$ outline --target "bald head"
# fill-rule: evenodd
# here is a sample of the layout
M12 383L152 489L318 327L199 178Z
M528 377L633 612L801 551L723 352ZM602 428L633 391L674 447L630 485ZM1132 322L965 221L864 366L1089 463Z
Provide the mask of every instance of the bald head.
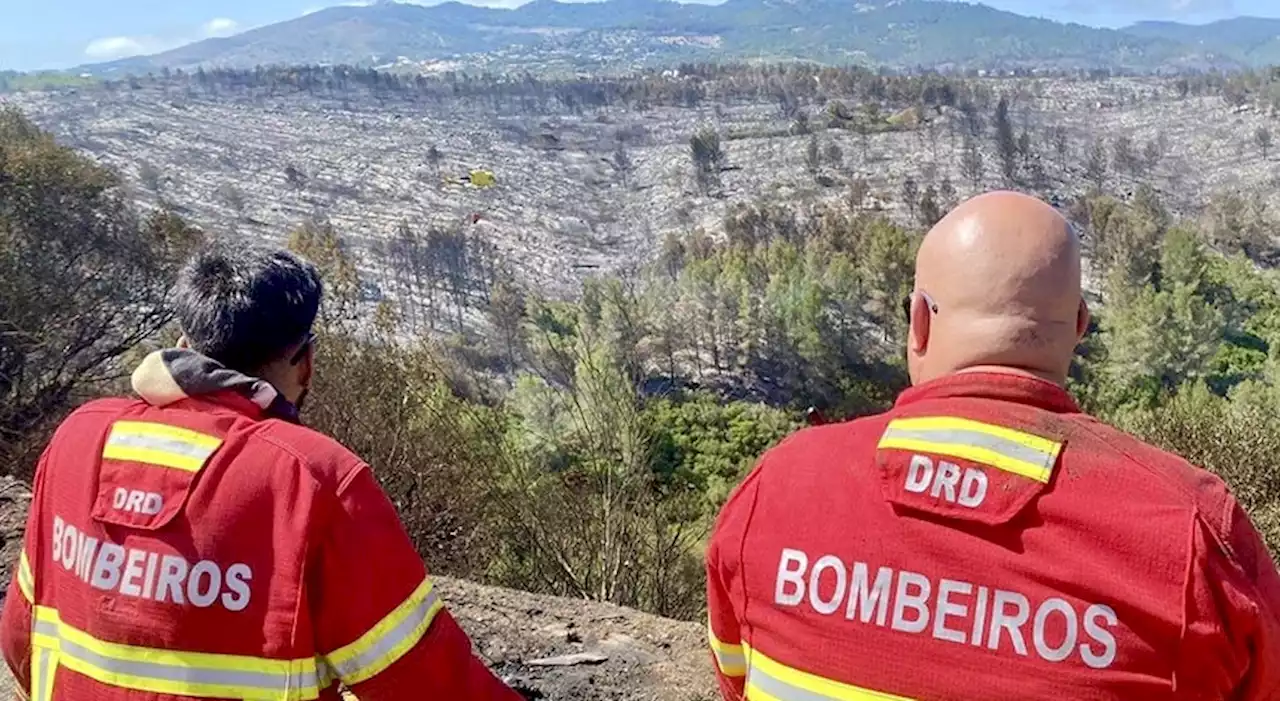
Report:
M913 382L919 383L954 372L975 369L999 369L1028 372L1063 384L1072 356L1089 318L1081 298L1081 267L1079 242L1066 220L1054 209L1036 198L1014 192L992 192L970 199L949 213L927 234L919 249L916 266L916 294L913 300L908 355ZM936 313L930 309L929 300L936 304Z

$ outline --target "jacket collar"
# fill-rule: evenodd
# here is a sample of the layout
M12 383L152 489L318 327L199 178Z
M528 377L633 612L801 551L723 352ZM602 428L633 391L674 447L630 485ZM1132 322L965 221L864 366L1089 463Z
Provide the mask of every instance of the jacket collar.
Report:
M300 424L297 408L288 401L268 382L227 368L214 360L191 350L173 348L155 352L147 356L133 373L131 379L133 390L145 401L154 406L163 407L185 399L198 398L228 406L243 413L254 414L256 418L267 416Z
M1046 380L1033 377L995 372L971 372L952 374L908 389L901 394L895 404L895 408L926 400L958 398L986 399L1009 402L1031 406L1057 413L1081 413L1076 401L1064 388Z

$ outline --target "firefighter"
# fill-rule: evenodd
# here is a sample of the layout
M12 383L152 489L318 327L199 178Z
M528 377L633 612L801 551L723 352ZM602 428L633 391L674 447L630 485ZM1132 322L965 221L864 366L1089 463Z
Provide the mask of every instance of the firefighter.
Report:
M147 356L131 377L138 398L106 398L79 407L58 429L39 460L21 557L0 619L0 645L19 686L36 701L208 698L272 700L339 699L339 681L364 701L414 698L519 700L472 653L470 641L449 614L390 503L366 464L339 443L299 424L298 412L312 383L316 343L311 331L321 299L321 281L314 266L286 252L207 252L198 255L180 274L174 300L183 336L176 347Z
M710 642L723 696L756 701L1050 699L1274 699L1280 693L1280 578L1254 526L1219 478L1084 415L1064 388L1074 349L1088 326L1089 312L1082 296L1079 241L1055 210L1029 196L997 191L967 201L936 225L918 249L915 288L905 302L909 323L907 355L912 385L886 414L803 429L766 453L719 514L707 554Z

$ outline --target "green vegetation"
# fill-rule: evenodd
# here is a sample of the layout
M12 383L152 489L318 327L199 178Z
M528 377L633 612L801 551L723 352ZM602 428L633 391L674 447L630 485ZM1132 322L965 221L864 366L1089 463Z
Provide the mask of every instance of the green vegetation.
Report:
M1158 38L1201 47L1203 51L1230 57L1246 65L1265 66L1280 64L1280 20L1258 17L1240 17L1199 25L1182 24L1171 22L1143 22L1124 28L1122 32L1137 37Z
M818 61L833 65L853 63L911 69L922 65L970 69L1090 69L1156 70L1176 66L1218 68L1254 65L1276 55L1275 33L1253 26L1175 36L1176 32L1101 29L1024 16L975 3L910 0L859 3L856 11L840 0L801 0L783 3L748 0L718 4L621 1L585 4L542 2L511 9L481 8L445 2L432 7L387 3L366 7L336 7L238 36L193 44L154 56L138 57L108 64L112 69L142 72L210 65L250 68L259 65L310 64L388 64L403 56L415 61L463 59L479 70L530 71L541 75L613 71L643 65L672 65L683 61L720 60ZM1214 50L1231 43L1249 45L1238 50Z
M885 409L904 386L900 301L911 286L913 253L922 232L955 198L951 183L911 183L904 195L919 226L901 227L865 207L870 186L855 179L846 196L822 205L762 201L729 207L718 238L699 230L667 236L651 264L629 275L594 278L573 301L547 299L519 284L489 243L467 231L403 226L363 261L325 221L304 222L289 243L322 266L330 288L321 319L320 374L305 418L342 441L371 463L434 571L533 590L608 601L691 619L702 609L701 549L717 509L761 452L801 425L806 407L842 419ZM1110 150L1098 142L1091 157L1095 192L1067 205L1068 214L1084 235L1098 288L1095 326L1081 346L1070 386L1087 410L1200 462L1228 480L1280 552L1280 480L1271 464L1280 431L1280 286L1273 223L1259 199L1229 194L1212 198L1200 219L1177 221L1146 188L1125 203L1104 194L1113 152L1129 153L1119 167L1138 168L1132 145ZM19 475L29 475L36 451L60 416L85 398L122 390L120 381L139 354L172 339L162 297L176 266L202 238L172 214L137 215L112 174L62 147L14 113L0 115L0 457ZM977 125L979 101L995 116L999 169L1012 180L1034 179L1030 149L991 98L934 77L885 78L861 72L795 67L740 83L739 90L776 95L782 108L811 99L815 74L877 104L959 103ZM686 102L703 87L696 79L677 92L644 82L547 86L531 79L521 88L558 100ZM724 158L717 132L701 130L688 142L691 165L713 185ZM805 150L816 171L842 159L816 136ZM298 85L344 80L358 74L331 70L292 73ZM853 122L879 108L831 106L830 120ZM222 90L246 74L220 72L193 79ZM428 94L442 84L423 81L384 88ZM458 93L481 88L455 79ZM371 310L373 287L385 293Z
M44 432L64 408L122 375L122 356L140 343L155 338L171 317L164 310L165 294L178 265L201 239L177 217L161 212L143 218L133 211L112 173L60 146L13 111L0 110L0 461L27 473L40 449Z
M0 71L0 93L24 91L54 90L68 88L87 87L99 81L95 78L54 71L27 73L22 73L11 71Z

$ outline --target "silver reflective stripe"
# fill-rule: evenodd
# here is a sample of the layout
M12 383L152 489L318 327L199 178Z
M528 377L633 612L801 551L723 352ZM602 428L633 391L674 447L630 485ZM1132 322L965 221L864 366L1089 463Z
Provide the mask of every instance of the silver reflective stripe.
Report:
M36 675L31 681L33 692L33 701L48 701L52 698L51 689L47 686L49 659L52 653L46 648L40 647L38 650L38 658L36 668Z
M107 445L119 447L146 449L203 460L213 453L216 448L205 447L175 439L143 434L116 431L111 432Z
M397 646L415 634L418 628L426 622L438 599L434 586L426 597L411 611L405 619L388 631L369 649L350 659L331 666L341 679L345 680L354 676L367 667L383 659Z
M744 653L740 652L722 652L717 650L713 650L717 659L718 663L722 670L729 668L741 668L745 666L746 662Z
M790 685L785 682L770 676L756 667L752 667L748 670L747 685L756 687L761 691L781 701L832 701L832 698Z
M223 685L282 691L312 687L318 684L317 672L299 670L287 675L264 672L211 669L188 666L124 660L102 655L63 638L59 638L60 653L77 659L104 671L159 680L184 682L200 684ZM48 622L37 622L35 628L36 632L58 637L58 625Z
M1022 445L987 433L957 429L904 429L890 425L883 435L883 439L917 440L934 443L971 446L983 448L1020 461L1048 468L1056 459L1055 455Z

